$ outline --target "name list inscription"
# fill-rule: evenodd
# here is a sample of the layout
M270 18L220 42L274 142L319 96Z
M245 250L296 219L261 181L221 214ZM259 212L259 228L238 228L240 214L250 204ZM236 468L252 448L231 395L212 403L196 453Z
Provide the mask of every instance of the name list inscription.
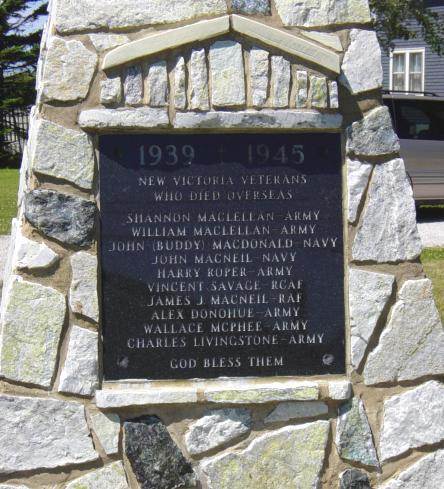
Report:
M100 143L101 254L104 337L104 371L106 380L133 379L157 379L326 374L344 373L344 307L341 162L340 137L335 134L162 135L102 136Z

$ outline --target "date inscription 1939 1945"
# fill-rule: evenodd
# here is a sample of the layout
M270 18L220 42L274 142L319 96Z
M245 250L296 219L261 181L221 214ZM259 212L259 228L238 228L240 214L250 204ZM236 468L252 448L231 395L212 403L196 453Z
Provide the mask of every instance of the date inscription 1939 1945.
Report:
M168 379L321 374L343 373L345 368L341 157L340 136L336 134L193 134L101 136L100 145L101 257L105 379Z

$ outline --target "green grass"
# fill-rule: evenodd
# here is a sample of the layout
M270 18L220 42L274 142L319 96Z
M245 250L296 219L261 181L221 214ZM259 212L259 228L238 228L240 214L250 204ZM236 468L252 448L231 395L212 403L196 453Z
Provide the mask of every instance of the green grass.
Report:
M19 179L19 171L14 169L0 169L0 235L9 234L10 230L11 220L16 216L17 210L16 201L17 203L17 195Z
M444 322L444 248L428 248L423 251L421 258L426 274L433 281L435 299L442 318Z

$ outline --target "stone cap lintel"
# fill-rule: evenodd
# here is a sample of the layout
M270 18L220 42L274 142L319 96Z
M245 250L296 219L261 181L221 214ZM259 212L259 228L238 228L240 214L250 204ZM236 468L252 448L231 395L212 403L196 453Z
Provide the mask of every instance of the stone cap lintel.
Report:
M214 19L200 21L181 27L166 30L155 34L151 34L144 38L127 43L116 48L107 53L104 59L102 67L105 70L117 67L131 62L146 56L148 56L189 43L203 41L221 35L228 33L230 29L230 20L228 15Z
M323 47L292 32L288 32L239 15L231 15L231 29L235 32L257 40L267 45L278 49L291 55L297 56L307 61L329 70L338 75L341 70L340 57L337 53L333 52L329 49Z
M136 381L104 382L102 390L96 392L96 404L99 409L113 409L140 406L182 404L204 404L208 403L223 404L261 404L285 401L316 401L320 399L325 400L344 401L351 397L351 382L345 378L326 381L322 380L262 379L247 379L239 379L176 381Z
M231 31L249 37L272 47L277 48L289 54L294 55L329 70L336 74L340 74L340 58L339 54L293 32L288 32L242 16L234 14L208 20L200 21L181 27L166 30L120 46L107 53L103 61L102 68L106 70L117 67L160 52L187 44L207 40L227 33ZM323 42L319 38L317 42Z
M283 109L277 110L271 109L255 110L251 109L239 111L177 112L174 119L170 122L167 108L135 107L127 107L116 109L99 108L82 111L79 116L78 123L83 130L100 133L143 131L158 129L171 130L184 130L199 129L206 130L249 131L280 129L299 131L324 131L337 132L341 130L343 119L341 114L321 112L316 110L298 109Z

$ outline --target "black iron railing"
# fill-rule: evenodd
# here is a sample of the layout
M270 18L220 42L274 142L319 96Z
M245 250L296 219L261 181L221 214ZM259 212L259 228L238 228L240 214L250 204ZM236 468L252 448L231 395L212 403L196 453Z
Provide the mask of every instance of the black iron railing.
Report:
M22 154L25 146L28 132L29 120L29 108L13 108L11 109L4 109L0 110L0 154L12 156L18 156Z

